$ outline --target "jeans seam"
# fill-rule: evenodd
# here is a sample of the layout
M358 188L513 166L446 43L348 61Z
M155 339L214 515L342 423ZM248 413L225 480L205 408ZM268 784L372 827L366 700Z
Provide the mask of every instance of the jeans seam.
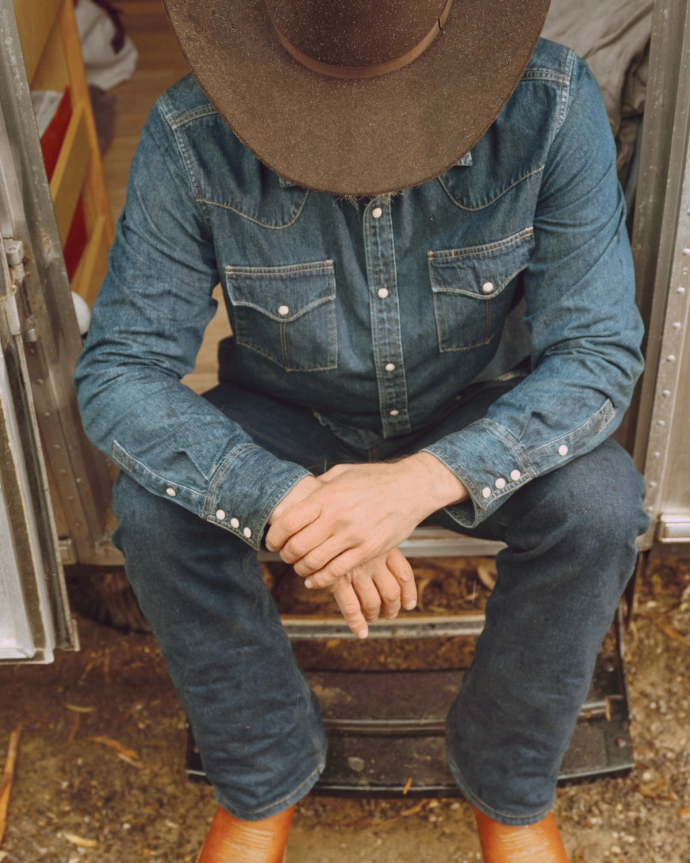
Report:
M530 819L540 815L547 815L551 809L553 804L529 814L525 815L516 815L502 811L493 807L488 804L471 789L456 761L450 752L447 752L447 757L452 766L462 780L464 786L462 789L469 797L474 799L484 807L494 813L502 817L521 820Z
M326 762L322 760L314 770L300 783L288 793L278 800L257 809L252 809L246 810L234 805L231 808L244 814L257 814L279 805L291 797L312 779L316 775L323 771ZM224 800L224 795L218 795L223 797Z

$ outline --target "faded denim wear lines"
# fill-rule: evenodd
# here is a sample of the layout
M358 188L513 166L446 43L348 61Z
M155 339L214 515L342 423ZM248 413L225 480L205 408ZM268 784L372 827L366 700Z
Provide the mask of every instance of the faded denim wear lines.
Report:
M541 40L519 86L491 128L469 154L440 178L396 195L353 204L287 183L265 168L237 140L190 76L173 86L154 106L134 159L126 203L75 379L85 430L93 442L145 488L230 531L256 550L261 546L266 522L277 503L308 471L257 446L239 425L179 382L192 369L205 327L216 310L211 290L221 281L235 337L221 348L221 379L313 410L324 425L345 442L362 449L434 427L469 383L509 371L528 355L528 375L493 404L485 417L427 447L467 485L471 499L447 511L460 527L478 526L521 486L596 448L620 423L641 368L641 322L633 302L633 274L623 197L616 178L614 145L598 88L586 65L566 48ZM523 316L525 327L507 343L505 323Z

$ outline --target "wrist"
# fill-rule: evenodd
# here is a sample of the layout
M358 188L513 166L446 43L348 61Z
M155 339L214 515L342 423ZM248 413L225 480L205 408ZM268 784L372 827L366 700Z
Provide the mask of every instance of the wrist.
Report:
M414 462L415 474L419 476L420 488L426 489L428 501L429 514L445 507L461 503L470 495L460 479L439 459L430 453L420 452L409 457L405 462Z
M287 492L274 509L268 520L268 524L271 525L285 512L293 506L300 502L322 486L322 482L312 475L309 475L302 478Z

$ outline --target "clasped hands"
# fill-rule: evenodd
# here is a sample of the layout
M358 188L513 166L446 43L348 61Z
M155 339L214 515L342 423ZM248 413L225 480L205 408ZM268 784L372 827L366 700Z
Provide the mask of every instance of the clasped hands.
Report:
M380 611L388 619L395 619L401 607L413 609L417 601L416 587L411 567L397 547L419 523L437 510L465 499L468 493L465 487L441 461L429 453L418 453L396 462L369 464L337 465L319 477L308 476L299 481L283 499L270 516L266 544L270 551L279 551L283 561L292 565L310 588L330 588L350 629L362 639L368 635L367 621L376 620Z

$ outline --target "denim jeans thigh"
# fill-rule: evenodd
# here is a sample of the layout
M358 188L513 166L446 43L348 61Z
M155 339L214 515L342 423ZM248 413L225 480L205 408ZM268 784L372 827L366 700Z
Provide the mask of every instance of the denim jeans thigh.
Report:
M125 557L127 574L145 615L157 637L175 687L189 718L206 772L221 805L236 816L252 821L284 810L308 792L324 768L327 743L316 700L296 662L272 598L265 586L255 552L232 534L199 518L173 501L154 496L123 472L114 486L114 508L119 524L112 538ZM285 414L280 403L269 402L264 412L244 391L239 399L228 399L237 415L243 399L249 425L264 429L261 443L289 458L291 433L295 435L295 460L316 466L340 455L331 435L311 416ZM215 391L214 398L223 401L221 393Z
M628 454L610 438L593 451L520 488L475 533L502 540L508 545L497 557L498 580L486 606L486 625L477 643L475 657L447 721L447 749L451 770L466 796L488 816L508 824L532 824L546 815L553 803L559 769L592 678L597 654L636 562L635 538L647 528L648 519L643 509L644 483Z

